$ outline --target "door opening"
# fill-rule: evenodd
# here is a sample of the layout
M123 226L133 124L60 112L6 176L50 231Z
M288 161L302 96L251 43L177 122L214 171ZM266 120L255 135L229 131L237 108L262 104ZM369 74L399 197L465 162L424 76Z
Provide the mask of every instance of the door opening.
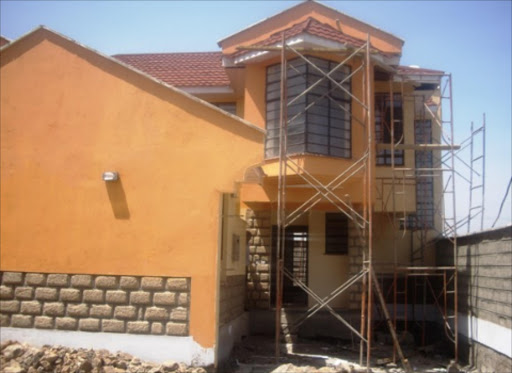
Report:
M285 235L284 260L284 267L293 274L295 278L308 285L308 226L291 226L286 229ZM307 306L308 298L306 293L299 286L296 281L292 281L287 277L283 275L283 306ZM277 231L277 226L272 226L272 268L271 295L271 304L275 307L276 281L276 273Z

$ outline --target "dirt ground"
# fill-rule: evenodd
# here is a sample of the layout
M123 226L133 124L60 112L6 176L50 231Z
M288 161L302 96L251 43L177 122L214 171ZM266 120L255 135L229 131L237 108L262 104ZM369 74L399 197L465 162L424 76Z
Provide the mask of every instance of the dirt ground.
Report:
M359 344L334 340L298 340L295 344L281 345L281 356L276 362L274 339L269 337L253 336L247 338L240 344L235 347L229 366L225 368L226 372L236 373L350 373L367 372L366 364L359 366ZM409 362L413 372L432 373L451 372L464 372L453 364L448 368L450 364L450 357L445 355L442 345L428 347L421 349L416 349L412 346L403 347L404 353ZM371 368L372 373L400 373L405 372L398 358L396 363L392 363L392 346L377 342L372 349Z
M269 337L253 336L246 338L235 347L229 363L219 369L217 373L367 373L366 366L359 366L359 346L349 342L332 339L298 340L293 344L281 345L281 356L276 362L274 338ZM170 361L163 364L158 364L142 361L128 354L120 352L113 354L104 350L71 349L59 346L45 346L40 348L13 341L6 341L0 345L0 373L41 373L46 372L63 373L202 373L213 372L213 368L190 367ZM454 373L465 372L452 366L449 370L450 357L442 354L447 350L441 345L428 346L423 349L415 349L413 345L404 344L404 352L414 372L431 373ZM371 373L400 373L404 372L399 361L395 364L391 362L392 350L390 344L380 343L378 338L372 350Z

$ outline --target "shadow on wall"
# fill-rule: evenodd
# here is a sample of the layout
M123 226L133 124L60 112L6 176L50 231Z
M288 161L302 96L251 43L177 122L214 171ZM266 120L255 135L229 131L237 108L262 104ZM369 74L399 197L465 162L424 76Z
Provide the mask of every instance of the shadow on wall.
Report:
M130 214L127 203L126 197L122 183L120 178L115 181L110 181L105 183L112 209L114 215L116 219L123 219L125 220L130 219Z

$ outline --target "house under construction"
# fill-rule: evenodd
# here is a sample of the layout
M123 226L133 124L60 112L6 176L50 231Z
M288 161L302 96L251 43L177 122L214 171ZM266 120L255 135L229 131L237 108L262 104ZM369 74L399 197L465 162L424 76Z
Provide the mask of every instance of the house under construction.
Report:
M2 338L24 338L39 344L50 339L62 344L130 350L137 341L137 354L153 360L173 359L197 365L221 364L241 335L265 333L274 335L276 357L282 353L281 345L300 336L355 338L360 345L360 364L370 367L375 328L383 326L393 341L395 359L411 370L399 343L402 335L413 328L418 345L443 335L457 361L460 343L459 232L482 221L484 210L485 118L460 145L454 141L452 76L446 72L399 64L404 40L317 2L308 0L219 41L219 52L140 54L105 56L43 26L1 48L1 203ZM469 214L457 212L456 183L462 181L470 192ZM505 316L509 331L512 315ZM100 337L109 332L110 343Z

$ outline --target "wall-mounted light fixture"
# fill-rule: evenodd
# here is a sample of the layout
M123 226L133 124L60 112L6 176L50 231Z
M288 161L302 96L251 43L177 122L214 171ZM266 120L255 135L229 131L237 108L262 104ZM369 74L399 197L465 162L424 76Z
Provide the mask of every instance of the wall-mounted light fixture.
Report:
M110 181L116 181L119 179L119 175L118 172L111 171L107 171L102 174L102 179L107 182Z

